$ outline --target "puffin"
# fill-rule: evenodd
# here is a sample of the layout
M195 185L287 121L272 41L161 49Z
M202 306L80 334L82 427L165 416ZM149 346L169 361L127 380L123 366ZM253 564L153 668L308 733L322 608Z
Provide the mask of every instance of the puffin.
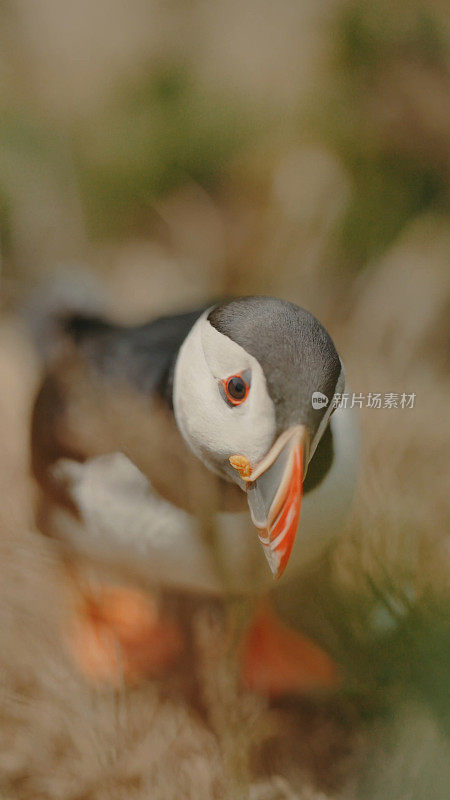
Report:
M51 541L72 590L66 637L79 668L93 680L138 680L145 674L159 673L181 658L186 645L186 631L162 598L174 593L185 597L258 599L242 640L242 673L245 684L267 694L335 684L337 667L319 646L280 620L271 607L270 596L279 581L300 582L307 569L341 531L355 484L358 436L352 412L336 403L345 386L344 367L329 333L310 312L284 299L250 295L133 325L117 324L100 311L74 307L48 307L36 312L34 329L45 365L31 415L31 469L36 489L36 525Z

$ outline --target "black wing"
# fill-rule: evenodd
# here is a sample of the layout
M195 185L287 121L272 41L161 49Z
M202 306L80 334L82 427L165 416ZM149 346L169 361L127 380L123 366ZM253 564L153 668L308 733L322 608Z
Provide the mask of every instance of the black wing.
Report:
M186 508L195 503L190 481L193 475L207 470L188 450L176 426L172 406L172 386L174 366L179 349L192 326L205 309L201 308L191 312L159 318L146 324L128 327L113 324L101 318L72 314L59 320L63 346L49 363L34 405L31 429L31 461L32 471L44 494L44 507L49 502L70 505L65 489L54 476L53 465L62 458L84 461L106 453L124 452L148 478L158 493L169 501ZM240 490L232 484L223 484L220 506L231 509L242 502ZM39 526L45 528L45 520Z
M193 325L207 307L171 316L164 316L145 324L131 327L115 325L100 318L73 315L63 321L63 330L89 365L102 379L112 383L127 383L140 393L147 396L160 395L172 408L172 381L174 364L180 347Z

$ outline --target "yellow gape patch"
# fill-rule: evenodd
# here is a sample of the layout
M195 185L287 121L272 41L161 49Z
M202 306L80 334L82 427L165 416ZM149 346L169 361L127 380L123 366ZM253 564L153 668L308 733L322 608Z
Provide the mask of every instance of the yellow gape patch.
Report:
M249 478L251 474L251 468L249 459L245 456L241 455L233 455L229 457L229 463L235 468L242 478Z

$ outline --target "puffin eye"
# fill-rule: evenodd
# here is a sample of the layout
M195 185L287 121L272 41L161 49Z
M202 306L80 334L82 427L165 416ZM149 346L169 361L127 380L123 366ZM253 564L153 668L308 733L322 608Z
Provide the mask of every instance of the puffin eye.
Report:
M233 400L241 401L245 398L246 390L246 385L243 380L239 377L233 377L228 380L227 385L227 392Z
M250 388L249 384L242 375L233 375L221 382L226 400L232 405L239 405L245 401L247 397Z

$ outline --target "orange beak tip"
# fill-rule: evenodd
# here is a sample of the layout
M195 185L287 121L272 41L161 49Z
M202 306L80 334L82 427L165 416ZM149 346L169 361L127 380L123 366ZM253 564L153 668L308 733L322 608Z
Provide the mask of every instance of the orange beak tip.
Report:
M270 568L272 575L274 581L278 580L281 574L279 567L280 567L279 560L276 553L271 550L269 546L263 544L263 550Z

